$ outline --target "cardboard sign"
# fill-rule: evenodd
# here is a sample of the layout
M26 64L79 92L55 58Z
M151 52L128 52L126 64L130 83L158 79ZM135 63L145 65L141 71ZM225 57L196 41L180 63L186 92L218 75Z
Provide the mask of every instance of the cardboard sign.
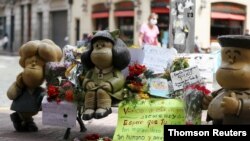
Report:
M76 125L77 106L73 103L62 101L59 103L54 102L49 102L47 101L47 97L45 96L42 102L42 123L45 125L60 126L70 128L75 127Z
M164 71L168 66L174 59L175 55L171 50L164 48L158 47L147 45L145 45L143 51L144 51L144 55L143 64L149 69L153 71L157 74L158 73L164 73Z
M149 91L150 95L152 95L162 97L169 98L169 94L173 92L174 91L170 89L169 86L170 84L169 83L166 79L160 78L152 78L154 79L150 79L149 82Z
M183 101L175 99L149 99L145 100L139 100L135 106L134 103L120 104L118 111L118 122L113 139L115 141L163 141L163 134L164 130L163 129L164 125L178 125L185 124L184 109L184 105Z
M177 90L183 89L185 87L191 84L199 82L201 80L199 70L197 66L193 66L195 67L190 67L182 70L170 73L171 78L174 90L176 91Z

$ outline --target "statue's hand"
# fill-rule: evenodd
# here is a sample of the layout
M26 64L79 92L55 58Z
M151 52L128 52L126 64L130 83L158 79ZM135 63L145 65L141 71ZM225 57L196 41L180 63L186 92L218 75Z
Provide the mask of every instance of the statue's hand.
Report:
M112 88L113 87L109 84L111 83L105 82L101 82L99 85L101 88L109 92L111 92Z
M21 73L17 76L16 80L16 84L18 88L24 88L25 85L24 84L22 76L22 73Z
M86 89L89 90L90 90L96 87L96 84L93 82L91 81L86 84Z
M202 100L202 109L207 110L209 105L213 98L213 96L211 95L205 95Z
M224 96L221 103L221 106L223 109L224 114L229 114L234 115L232 114L237 114L238 109L239 105L239 101L236 97L236 94L233 92L231 92L229 96Z

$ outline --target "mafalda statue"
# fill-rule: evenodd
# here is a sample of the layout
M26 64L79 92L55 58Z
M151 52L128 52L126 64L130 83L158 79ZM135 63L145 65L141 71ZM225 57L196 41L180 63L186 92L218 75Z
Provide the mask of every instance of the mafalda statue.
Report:
M127 67L131 59L130 54L126 45L122 40L118 38L119 34L119 31L115 31L111 32L106 30L102 31L99 31L94 34L91 40L90 46L89 50L83 53L81 60L85 67L89 68L89 70L85 76L84 80L82 85L85 91L85 110L82 119L85 120L89 120L93 118L99 119L108 116L111 112L111 105L113 100L122 100L124 96L123 89L124 89L125 79L121 71L126 67Z
M33 132L38 130L38 129L32 117L38 113L41 108L41 102L46 92L41 86L44 80L44 74L45 66L46 62L56 61L60 61L62 57L62 52L60 48L52 41L48 39L43 39L45 40L40 40L30 41L24 44L20 47L19 52L20 58L19 63L23 70L17 77L15 82L10 86L7 92L7 95L10 100L13 100L11 107L11 110L16 111L10 115L12 121L15 129L19 132L23 132L24 131L29 132Z
M216 78L219 84L222 88L212 94L213 95L203 100L211 104L208 105L208 115L214 122L214 124L218 123L223 124L250 124L250 64L250 36L234 35L227 35L225 36L221 36L218 38L219 42L222 47L221 54L222 58L222 62L220 67L216 73Z

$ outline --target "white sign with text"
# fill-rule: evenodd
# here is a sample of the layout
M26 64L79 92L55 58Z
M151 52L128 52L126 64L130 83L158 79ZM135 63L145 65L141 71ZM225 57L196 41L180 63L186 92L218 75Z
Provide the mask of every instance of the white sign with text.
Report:
M200 74L199 70L197 66L193 66L195 67L190 67L185 69L170 73L171 78L173 86L173 87L175 91L178 90L182 89L191 84L199 82L201 80L200 75Z
M157 74L160 73L164 73L164 71L173 60L175 56L171 51L165 48L161 48L161 47L146 45L148 46L144 46L143 52L144 50L144 55L143 64L149 69L153 71Z

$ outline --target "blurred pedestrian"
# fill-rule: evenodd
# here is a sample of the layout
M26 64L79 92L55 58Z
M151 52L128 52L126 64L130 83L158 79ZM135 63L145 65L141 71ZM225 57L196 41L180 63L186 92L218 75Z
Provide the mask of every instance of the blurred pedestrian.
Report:
M157 23L158 15L155 13L151 13L148 18L148 23L146 23L142 24L141 29L140 27L139 40L139 44L141 48L144 45L148 45L159 46L160 44L158 40L159 30L158 26L156 25Z
M3 49L6 50L8 46L9 38L8 40L8 35L9 34L5 33L3 39L2 38L3 44Z

